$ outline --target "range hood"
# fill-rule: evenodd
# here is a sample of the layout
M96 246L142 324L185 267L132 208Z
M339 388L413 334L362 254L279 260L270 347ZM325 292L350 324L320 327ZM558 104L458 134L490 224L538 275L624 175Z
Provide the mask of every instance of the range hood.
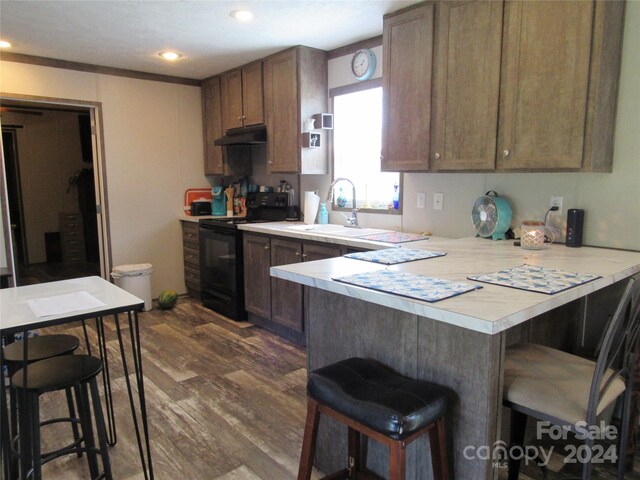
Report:
M250 145L265 144L267 139L266 126L262 124L254 126L242 128L228 129L224 136L214 141L214 145L219 146Z

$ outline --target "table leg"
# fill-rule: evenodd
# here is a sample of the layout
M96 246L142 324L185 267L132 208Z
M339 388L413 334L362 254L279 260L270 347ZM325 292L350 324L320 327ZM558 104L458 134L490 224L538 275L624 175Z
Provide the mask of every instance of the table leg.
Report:
M128 312L128 319L134 370L136 380L142 427L145 445L143 448L141 435L131 383L129 377L129 373L121 327L118 315L114 315L115 322L123 365L124 375L128 393L136 437L145 479L150 480L154 479L151 455L145 399L143 371L142 366L141 349L138 318L137 312Z
M104 330L104 323L102 317L96 317L96 330L98 338L99 353L103 366L103 370L102 375L106 406L107 410L107 441L110 446L115 446L117 442L117 434L116 429L114 408L113 404L108 357L108 353L106 345L106 340Z

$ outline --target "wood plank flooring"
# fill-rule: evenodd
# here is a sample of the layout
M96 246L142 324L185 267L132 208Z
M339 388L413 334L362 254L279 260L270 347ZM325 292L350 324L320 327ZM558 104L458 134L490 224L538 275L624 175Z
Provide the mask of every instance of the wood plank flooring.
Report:
M170 311L154 310L142 313L140 318L147 401L155 475L157 480L287 480L296 478L306 410L306 358L304 350L258 327L249 327L220 317L186 296ZM114 480L139 480L143 478L133 431L116 336L112 324L109 320L106 325L119 442L110 451ZM85 459L70 456L55 460L43 468L44 480L84 480L90 478ZM46 394L42 400L42 419L65 414L64 395ZM69 426L52 425L43 428L43 448L71 439ZM556 458L547 479L560 480L575 472L564 467ZM598 466L592 480L607 480L615 478L611 469ZM538 468L526 468L519 478L529 480L543 478ZM63 329L82 338L80 325L71 325ZM626 478L640 478L637 470ZM500 471L500 478L506 478L506 471ZM96 334L90 329L92 344ZM49 329L49 334L62 329ZM314 472L314 480L319 478L318 472Z

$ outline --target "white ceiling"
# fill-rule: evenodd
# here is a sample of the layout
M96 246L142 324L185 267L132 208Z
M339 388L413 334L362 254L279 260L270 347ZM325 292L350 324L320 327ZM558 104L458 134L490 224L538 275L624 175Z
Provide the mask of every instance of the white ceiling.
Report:
M297 44L328 50L382 34L382 16L416 2L416 0L227 0L103 1L99 0L65 1L0 0L0 37L13 43L10 52L195 79L202 79ZM248 7L256 16L248 23L241 23L229 16L230 11ZM185 55L181 60L170 63L158 57L157 52L172 49Z

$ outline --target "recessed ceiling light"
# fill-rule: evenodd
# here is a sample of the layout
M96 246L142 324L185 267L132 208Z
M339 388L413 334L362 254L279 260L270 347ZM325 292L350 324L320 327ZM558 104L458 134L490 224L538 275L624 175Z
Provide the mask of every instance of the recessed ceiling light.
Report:
M170 51L163 51L165 52L160 52L158 55L166 60L176 60L182 57L182 54L176 52Z
M12 46L10 42L2 40L0 40L0 48L10 48Z
M254 18L252 17L254 16L252 12L248 10L240 9L242 10L235 10L231 12L230 11L230 16L240 21L249 21Z

